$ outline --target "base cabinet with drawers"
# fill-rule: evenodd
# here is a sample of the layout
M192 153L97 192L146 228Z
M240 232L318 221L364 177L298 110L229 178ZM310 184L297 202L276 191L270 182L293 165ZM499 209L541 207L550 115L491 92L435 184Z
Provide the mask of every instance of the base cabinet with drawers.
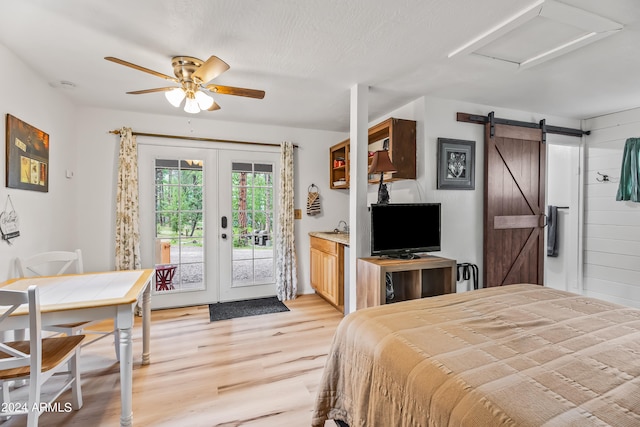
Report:
M344 246L339 243L316 237L310 236L310 281L317 294L333 305L341 311L344 309Z

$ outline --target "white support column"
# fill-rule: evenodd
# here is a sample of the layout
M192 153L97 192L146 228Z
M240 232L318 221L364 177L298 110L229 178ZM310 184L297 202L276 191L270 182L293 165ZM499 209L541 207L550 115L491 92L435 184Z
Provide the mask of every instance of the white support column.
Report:
M349 216L350 230L349 271L348 283L344 286L346 299L345 312L350 313L356 311L356 273L357 259L369 255L370 251L370 233L369 216L367 208L368 136L368 100L369 86L357 84L351 88L350 115L350 150L349 154L350 166L350 185Z

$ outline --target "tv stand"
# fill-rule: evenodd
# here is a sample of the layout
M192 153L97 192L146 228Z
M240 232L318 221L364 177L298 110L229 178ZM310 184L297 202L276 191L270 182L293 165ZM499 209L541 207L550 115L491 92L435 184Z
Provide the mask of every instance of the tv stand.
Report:
M393 276L394 289L396 297L393 302L433 296L455 292L456 276L456 260L427 255L423 255L419 259L403 259L374 257L360 258L357 261L356 308L358 309L386 304L386 274L390 272Z
M414 253L409 253L407 254L398 254L388 255L386 256L390 259L403 259L405 260L418 259L421 257L420 256Z

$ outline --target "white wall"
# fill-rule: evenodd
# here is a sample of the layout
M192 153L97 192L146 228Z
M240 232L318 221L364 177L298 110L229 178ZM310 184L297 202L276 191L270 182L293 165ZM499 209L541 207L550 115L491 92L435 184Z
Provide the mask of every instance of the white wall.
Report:
M582 143L582 138L575 137L574 145L565 145L547 144L547 204L568 208L558 210L557 229L558 257L545 257L545 285L555 289L564 290L576 293L581 293L580 280L579 276L581 271L579 252L582 248L579 244L580 228L580 183L580 150ZM547 242L545 235L545 245Z
M65 171L75 169L77 160L75 132L76 110L60 91L52 88L30 69L25 66L16 56L0 44L0 80L1 84L0 105L1 118L0 123L0 133L4 147L5 139L6 114L10 114L35 127L49 134L50 149L49 154L49 192L45 193L33 191L7 188L5 184L6 169L5 148L0 149L0 175L3 182L0 186L0 209L4 209L9 194L19 218L20 236L12 241L12 245L8 245L5 241L0 241L0 281L14 276L13 259L17 256L25 256L41 251L57 248L65 250L75 249L77 230L75 226L78 217L75 205L77 189L76 180L65 179Z
M587 137L585 191L584 258L584 280L583 285L585 294L610 301L640 308L640 204L627 201L615 201L624 145L627 138L640 136L640 108L586 120L585 128L593 132ZM598 182L598 172L608 175L613 179L609 182Z
M298 257L300 292L310 292L309 279L308 231L332 230L340 219L348 219L349 191L328 189L328 148L349 136L343 133L214 121L195 118L190 119L89 108L73 108L61 91L52 88L23 64L16 56L0 45L0 63L13 65L0 69L3 84L0 105L3 115L9 113L50 134L50 192L46 193L0 188L0 208L10 193L20 219L21 235L12 246L0 241L0 280L13 276L12 258L46 250L80 248L84 251L86 271L106 270L114 267L114 209L118 138L107 131L130 125L135 131L279 143L289 139L300 146L296 153L296 206L303 210L303 220L297 221L296 238ZM484 115L494 110L497 117L536 122L545 117L548 124L578 128L579 121L462 102L423 97L371 122L376 123L388 117L417 120L417 155L418 179L394 183L390 187L392 202L419 201L441 202L443 211L442 237L443 249L439 255L477 264L482 269L483 125L456 122L455 115L458 111ZM438 137L476 140L476 190L436 190L436 154ZM322 199L323 215L311 217L304 214L307 188L313 182L319 187ZM550 142L563 143L573 138L548 134ZM374 184L369 189L369 202L375 201L377 188ZM0 150L0 172L4 176L4 150ZM74 179L65 179L65 170L74 171ZM458 290L468 290L469 283L459 283ZM37 103L29 103L25 99L37 99Z
M467 262L479 265L481 283L482 282L483 226L484 150L484 125L456 122L456 112L485 115L494 110L496 117L536 123L545 118L548 125L576 128L580 128L580 121L541 114L429 97L423 97L373 121L372 124L389 117L417 120L417 180L393 182L390 187L391 202L440 202L442 211L442 251L433 255L456 259L458 263ZM476 141L476 165L475 190L437 190L437 141L438 137ZM549 144L576 144L577 138L548 133L547 140ZM469 281L458 283L458 292L473 288ZM377 187L370 186L369 202L375 202Z
M96 271L114 268L114 213L119 137L107 132L126 126L140 132L264 142L277 144L286 139L300 146L295 152L295 193L296 207L303 210L303 219L296 221L296 246L298 258L298 288L300 293L312 292L309 282L309 232L333 229L339 220L348 218L348 195L328 189L329 178L328 155L329 147L344 137L343 133L206 120L195 117L190 119L90 108L85 108L77 113L77 134L79 163L74 178L78 185L77 224L79 232L78 243L84 252L86 271ZM316 216L306 216L307 189L313 183L320 188L323 214ZM248 148L232 144L171 140L176 144L185 144L216 148ZM138 137L139 144L144 143L144 137Z

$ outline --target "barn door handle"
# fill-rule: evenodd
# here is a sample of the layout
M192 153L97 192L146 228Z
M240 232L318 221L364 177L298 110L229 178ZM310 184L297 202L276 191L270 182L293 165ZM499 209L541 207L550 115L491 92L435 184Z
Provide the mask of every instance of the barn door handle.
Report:
M548 218L546 214L542 214L543 219L543 223L542 228L547 227L548 223Z

